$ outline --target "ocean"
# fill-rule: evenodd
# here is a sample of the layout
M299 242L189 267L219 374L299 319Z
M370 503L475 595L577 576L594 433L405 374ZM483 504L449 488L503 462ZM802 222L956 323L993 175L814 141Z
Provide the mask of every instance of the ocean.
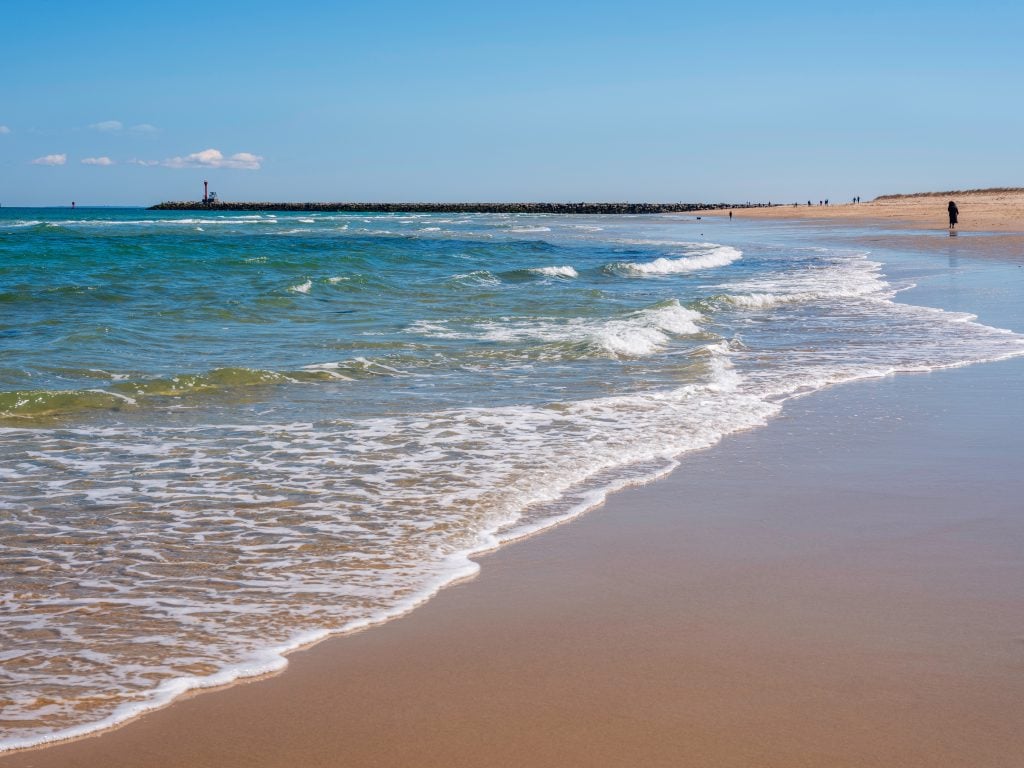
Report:
M826 242L814 228L710 220L681 215L624 216L168 213L131 209L0 209L0 750L69 737L116 724L192 690L280 669L289 650L407 612L452 582L477 572L470 556L580 515L617 489L658 478L731 433L760 427L783 412L786 400L857 379L935 370L1024 354L1024 335L980 322L973 307L921 306L910 299L914 285L957 273L932 257L887 255L884 263L853 239Z

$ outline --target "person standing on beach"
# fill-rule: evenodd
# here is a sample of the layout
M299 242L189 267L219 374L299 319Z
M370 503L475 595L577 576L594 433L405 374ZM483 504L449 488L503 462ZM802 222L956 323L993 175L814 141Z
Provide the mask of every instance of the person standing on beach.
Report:
M733 217L733 212L731 209L729 212L729 219L731 220Z
M956 225L958 222L958 208L955 202L951 200L947 207L949 219L949 229L955 229Z

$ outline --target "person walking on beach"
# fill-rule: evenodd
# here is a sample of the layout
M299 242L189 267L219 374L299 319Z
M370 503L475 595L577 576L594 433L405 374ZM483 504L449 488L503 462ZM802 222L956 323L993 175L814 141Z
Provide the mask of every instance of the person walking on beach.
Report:
M729 219L731 220L733 217L733 212L731 209L729 212Z
M949 219L949 227L951 230L955 228L958 221L958 208L955 202L951 200L947 207Z

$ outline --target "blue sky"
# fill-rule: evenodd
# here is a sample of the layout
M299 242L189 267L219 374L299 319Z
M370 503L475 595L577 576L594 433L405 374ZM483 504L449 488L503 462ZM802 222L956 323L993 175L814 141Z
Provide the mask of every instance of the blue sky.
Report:
M1024 11L1019 3L987 2L585 3L270 3L259 0L159 3L39 1L4 5L0 30L0 205L139 204L199 197L204 177L225 200L578 200L725 201L865 198L888 192L1024 184L1024 98Z

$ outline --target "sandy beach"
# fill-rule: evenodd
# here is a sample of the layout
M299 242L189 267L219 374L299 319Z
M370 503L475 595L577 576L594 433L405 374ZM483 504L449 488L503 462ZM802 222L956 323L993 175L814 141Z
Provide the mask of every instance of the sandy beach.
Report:
M614 495L606 506L564 526L481 558L482 573L397 621L297 653L283 675L194 696L101 736L0 757L3 768L210 766L770 766L1011 768L1024 752L1021 728L1024 518L1020 516L1024 414L1020 408L1024 363L1020 360L839 386L790 403L781 418L686 459L682 468L664 481Z
M733 212L734 216L752 219L801 220L834 224L860 224L896 229L916 229L943 230L948 228L947 205L950 199L957 203L960 215L957 230L962 232L1024 233L1024 189L982 190L885 196L859 203L831 200L828 206L818 205L818 198L809 207L804 200L799 205L785 204L762 208L738 209ZM727 216L729 211L709 210L700 213L707 216Z

